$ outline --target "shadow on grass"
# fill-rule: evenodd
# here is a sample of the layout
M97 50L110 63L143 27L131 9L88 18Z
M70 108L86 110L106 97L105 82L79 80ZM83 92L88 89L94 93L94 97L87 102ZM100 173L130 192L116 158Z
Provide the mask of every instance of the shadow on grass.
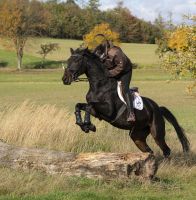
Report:
M7 67L8 63L9 62L1 61L0 62L0 68L3 68Z
M63 65L66 65L66 62L64 61L50 61L49 60L45 61L44 62L42 61L34 62L26 64L24 64L24 68L29 69L50 69L61 68L63 63Z

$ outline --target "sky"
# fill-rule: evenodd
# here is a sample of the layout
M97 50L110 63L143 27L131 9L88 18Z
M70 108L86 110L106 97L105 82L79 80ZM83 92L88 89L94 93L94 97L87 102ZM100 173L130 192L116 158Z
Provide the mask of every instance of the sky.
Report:
M172 12L173 16L173 20L175 23L179 23L183 22L182 14L196 14L196 0L124 0L124 6L128 8L132 13L134 15L141 19L143 19L147 21L152 21L153 23L154 19L158 16L159 12L165 19L168 18L169 12ZM100 9L106 10L112 8L116 6L118 0L100 0L101 5Z

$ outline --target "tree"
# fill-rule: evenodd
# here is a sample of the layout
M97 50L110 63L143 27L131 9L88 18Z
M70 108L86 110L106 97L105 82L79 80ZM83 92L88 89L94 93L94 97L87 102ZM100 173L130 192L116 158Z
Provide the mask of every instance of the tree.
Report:
M164 32L166 28L166 24L161 14L162 13L159 13L157 18L155 19L154 24L160 31L161 34L160 35L161 38L164 34Z
M53 53L52 52L57 50L59 49L59 45L56 43L50 43L46 44L41 44L40 46L41 50L38 52L42 57L42 67L43 67L46 57L49 53Z
M28 0L3 0L3 1L0 6L0 35L4 37L9 38L12 42L16 51L18 62L18 69L20 70L22 66L22 61L24 49L24 47L29 36L37 35L43 31L45 29L46 25L45 21L46 15L46 13L41 3L35 0L32 1Z
M167 44L167 49L160 54L161 61L162 67L168 71L176 77L176 78L184 76L191 76L193 80L193 84L188 86L188 91L192 93L192 89L196 86L196 38L196 27L192 25L187 26L189 25L184 26L186 25L178 27L175 31L167 35L165 44Z
M86 33L85 34L92 30L96 25L101 23L103 22L102 17L103 14L102 11L99 10L99 6L100 6L99 0L89 0L86 6L83 10L82 13L83 11L83 16L85 21L84 24L86 29Z
M97 34L102 34L104 35L106 39L113 41L116 45L119 45L119 34L116 32L112 31L108 23L103 23L96 26L92 29L90 33L86 34L84 37L84 43L89 49L93 49L94 48L103 41L104 38L100 37L96 37Z
M100 1L98 0L89 0L88 5L87 3L87 8L93 11L98 11L100 6Z
M144 43L149 43L154 44L156 39L159 38L160 38L160 33L159 29L154 25L150 23L152 22L147 22L143 20L140 20L141 31L140 32L142 39L140 42L142 41Z
M108 10L105 14L105 19L111 26L114 30L120 34L120 37L121 41L126 42L141 42L142 39L141 34L141 28L139 19L138 19L132 15L129 9L120 6L122 6L120 3L117 8L110 10Z
M64 37L64 28L65 24L64 15L65 4L60 3L59 4L57 0L51 0L46 2L45 7L50 14L50 18L47 29L47 33L49 37L62 38Z
M169 38L168 39L168 46L172 49L176 51L181 51L179 50L185 51L187 50L190 44L189 43L189 35L190 27L183 26L178 28L173 32L171 33Z
M63 10L65 11L64 16L64 36L67 38L78 39L82 39L84 34L86 33L86 27L84 11L78 6L76 5L71 4L73 5L66 5L65 9Z
M99 7L100 5L99 0L69 0L65 1L55 0L47 0L44 4L50 15L49 25L47 29L47 33L49 37L61 38L65 38L82 39L85 34L89 32L97 25L103 23L109 23L113 30L119 33L121 41L126 42L136 42L155 43L155 38L160 38L161 32L159 28L153 24L144 21L139 19L133 15L130 10L123 6L123 1L121 0L118 1L116 8L105 11L100 10Z
M173 22L173 13L172 12L168 12L168 19L166 23L168 31L169 30L170 31L174 31L175 30L175 26Z
M74 0L73 0L67 0L66 3L67 4L77 5L76 4Z
M50 14L49 27L48 25L47 30L48 36L58 38L64 38L81 39L86 32L87 27L86 26L85 14L84 10L79 7L76 3L73 3L76 1L67 1L66 3L62 2L61 3L55 2L47 2L45 6L46 8Z

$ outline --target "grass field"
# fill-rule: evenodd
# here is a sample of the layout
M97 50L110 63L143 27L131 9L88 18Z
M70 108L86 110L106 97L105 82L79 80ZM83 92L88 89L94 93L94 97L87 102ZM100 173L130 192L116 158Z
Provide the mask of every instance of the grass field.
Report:
M34 66L37 62L40 62L40 54L36 53L40 50L40 44L51 43L58 43L60 48L60 49L54 52L47 57L48 60L58 61L60 62L55 64L61 67L61 62L63 62L69 57L70 53L70 48L78 48L82 43L82 41L74 40L70 40L43 38L31 38L33 39L29 39L26 45L24 52L24 59L23 63L25 67L29 68L30 66L32 69L34 62ZM155 52L157 46L152 44L121 44L122 49L126 52L127 55L131 58L132 62L137 63L139 68L140 67L157 67L158 65L158 59L154 52ZM6 64L7 66L12 67L12 68L16 66L16 59L15 52L13 51L6 51L3 45L1 43L0 45L0 63L2 62ZM31 65L30 63L31 60Z
M30 171L26 173L5 168L0 168L0 200L70 200L123 200L127 199L134 200L153 200L158 199L167 200L194 200L196 195L196 124L196 105L195 96L188 96L185 89L190 82L189 80L177 81L167 81L172 77L158 68L154 69L157 64L156 56L153 53L151 58L146 52L153 52L152 50L155 46L132 44L123 44L124 48L133 54L135 60L141 61L141 65L154 66L147 69L138 69L133 71L133 81L132 85L139 86L140 92L143 96L147 96L153 99L159 104L168 107L175 115L185 130L191 143L192 154L185 156L182 155L181 147L173 128L167 122L167 141L172 150L172 156L170 162L162 162L159 167L158 173L159 181L152 183L142 183L137 180L128 181L124 180L105 181L80 178L65 178L61 176L51 176L36 172ZM61 81L62 69L54 70L26 70L19 72L6 67L0 70L0 138L9 143L22 146L33 147L40 147L59 150L77 152L93 152L97 151L118 152L137 152L138 150L130 139L126 131L119 130L95 119L93 121L97 127L97 132L94 134L83 134L75 124L74 113L74 107L77 102L84 102L88 86L88 82L78 82L74 83L70 86L64 86ZM78 41L71 41L55 40L62 44L61 53L54 53L48 57L52 60L63 60L65 55L69 53L68 47L74 44L77 46L80 42ZM27 51L31 63L34 58L38 59L36 52L36 48L39 44L39 39L30 41ZM153 140L149 137L148 141L150 145L159 159L161 158L161 152ZM0 50L0 58L6 57L8 54L12 54L8 61L9 65L14 62L12 58L13 52L8 53L4 50ZM42 39L41 41L47 42L51 39ZM144 53L145 60L140 59Z

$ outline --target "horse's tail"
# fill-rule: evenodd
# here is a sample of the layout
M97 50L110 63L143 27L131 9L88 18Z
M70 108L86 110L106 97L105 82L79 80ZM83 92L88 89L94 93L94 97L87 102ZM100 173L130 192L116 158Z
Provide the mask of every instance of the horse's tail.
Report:
M177 120L173 114L165 107L159 107L162 114L167 120L169 123L173 125L176 131L178 137L182 145L183 151L184 152L189 152L190 148L190 144L189 141L186 136L183 129L179 124Z

